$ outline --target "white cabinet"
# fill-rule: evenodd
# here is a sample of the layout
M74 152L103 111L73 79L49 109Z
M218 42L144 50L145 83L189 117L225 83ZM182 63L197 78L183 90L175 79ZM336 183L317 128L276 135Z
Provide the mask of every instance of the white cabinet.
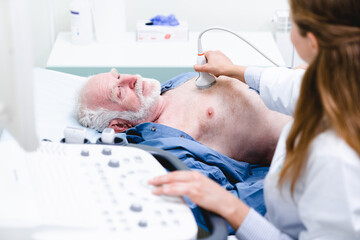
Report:
M193 71L193 65L195 64L197 55L197 40L199 33L193 32L189 32L189 40L185 42L137 42L135 32L127 32L123 40L116 44L100 44L95 42L87 45L74 45L71 41L71 34L67 32L63 32L58 35L47 63L47 68L84 76L108 71L113 67L117 68L120 73L140 74L146 77L151 77L163 81L167 80L183 72ZM273 66L270 62L245 43L236 37L225 32L216 31L203 34L202 42L204 51L211 50L221 50L231 58L234 63L242 65ZM240 32L239 34L245 38L263 52L280 65L285 65L284 61L270 32Z

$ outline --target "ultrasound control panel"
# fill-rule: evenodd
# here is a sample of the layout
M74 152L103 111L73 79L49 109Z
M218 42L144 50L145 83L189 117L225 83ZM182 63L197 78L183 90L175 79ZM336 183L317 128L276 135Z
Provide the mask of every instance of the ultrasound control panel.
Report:
M16 173L16 191L6 194L1 193L3 202L8 202L8 207L0 218L0 224L9 222L16 217L11 213L31 210L33 219L28 220L34 228L32 239L125 239L196 239L198 228L194 217L190 209L181 197L165 196L157 196L150 193L153 187L148 184L148 180L156 176L168 173L161 165L149 152L132 147L94 144L66 144L46 142L42 142L41 146L36 152L28 153L23 152L16 144L2 145L0 149L14 154L8 154L8 159L1 158L0 163L3 171ZM22 202L12 204L13 199L18 199ZM22 218L25 214L19 214L18 218ZM0 191L5 191L0 185ZM8 209L14 207L14 211ZM21 219L12 225L17 224Z

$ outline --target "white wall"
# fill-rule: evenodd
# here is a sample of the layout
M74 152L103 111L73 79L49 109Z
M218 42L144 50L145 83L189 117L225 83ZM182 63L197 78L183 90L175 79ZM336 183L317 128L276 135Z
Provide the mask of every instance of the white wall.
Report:
M126 10L127 31L136 31L136 21L142 19L149 19L154 16L160 14L164 15L175 14L178 19L184 19L188 21L190 31L200 31L210 26L221 26L239 31L272 31L272 18L275 10L282 9L288 9L288 5L287 0L125 0ZM35 61L37 66L44 67L51 49L51 44L48 8L47 2L52 1L54 6L55 26L55 33L66 31L70 31L70 22L69 5L72 0L30 0L34 2L32 12L34 21L34 35L36 56Z
M33 46L34 50L33 51L35 59L35 65L37 66L44 67L49 56L51 49L51 39L49 23L50 22L49 18L48 9L48 0L30 0L32 4L29 4L30 8L30 14L32 26L32 34L33 32L32 38Z

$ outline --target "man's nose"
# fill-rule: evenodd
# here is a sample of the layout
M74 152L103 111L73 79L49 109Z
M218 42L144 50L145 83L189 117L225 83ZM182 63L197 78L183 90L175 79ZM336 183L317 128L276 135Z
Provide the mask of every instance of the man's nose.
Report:
M134 89L137 81L137 76L135 75L130 75L122 74L121 77L122 82L127 85L130 87L128 88Z

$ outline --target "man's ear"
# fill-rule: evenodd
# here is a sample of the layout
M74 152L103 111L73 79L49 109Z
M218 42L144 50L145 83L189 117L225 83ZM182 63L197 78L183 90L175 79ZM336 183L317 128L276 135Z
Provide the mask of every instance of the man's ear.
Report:
M110 128L114 129L115 133L118 133L123 132L132 127L134 126L127 121L122 119L117 118L112 120L111 120L108 126L108 128Z

